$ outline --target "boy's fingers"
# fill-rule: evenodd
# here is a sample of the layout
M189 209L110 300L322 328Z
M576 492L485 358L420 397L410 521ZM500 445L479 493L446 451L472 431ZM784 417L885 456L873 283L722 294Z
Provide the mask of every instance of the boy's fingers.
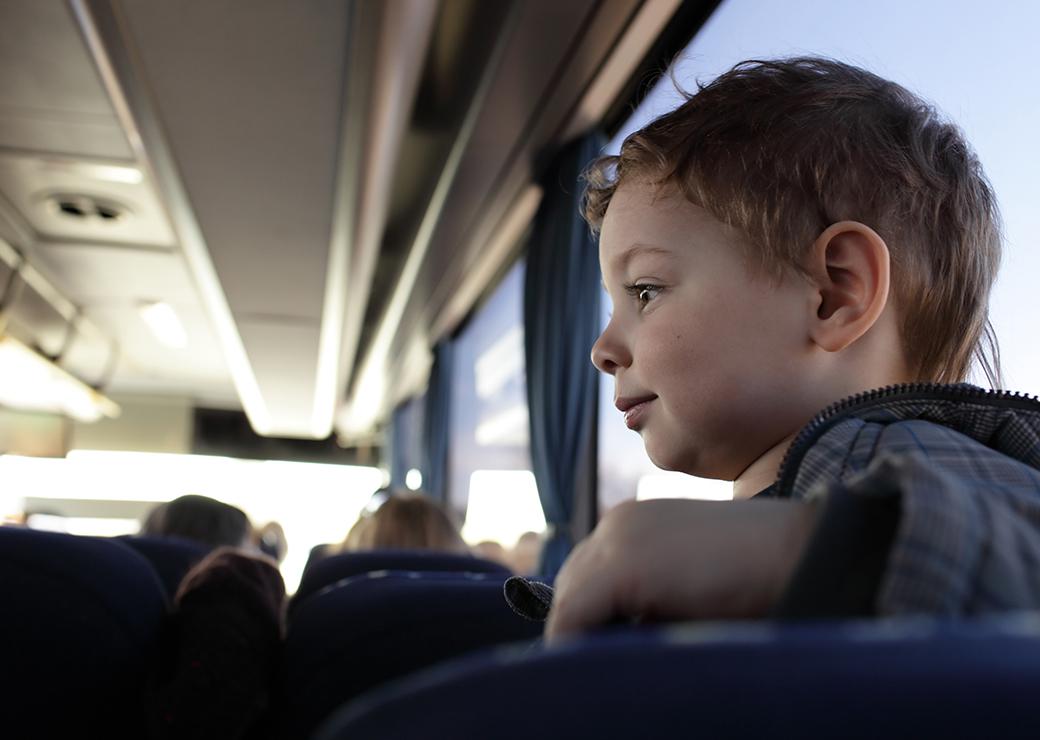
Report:
M609 622L615 613L614 593L610 569L597 564L596 543L588 542L576 549L561 571L557 581L557 587L547 622L545 636L547 643L552 644Z

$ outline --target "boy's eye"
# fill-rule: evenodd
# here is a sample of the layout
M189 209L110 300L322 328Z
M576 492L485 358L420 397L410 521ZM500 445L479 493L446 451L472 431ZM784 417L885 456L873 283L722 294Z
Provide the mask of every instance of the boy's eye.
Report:
M644 308L651 301L657 297L660 292L661 288L658 286L650 284L642 283L626 286L626 292L635 298L641 308Z

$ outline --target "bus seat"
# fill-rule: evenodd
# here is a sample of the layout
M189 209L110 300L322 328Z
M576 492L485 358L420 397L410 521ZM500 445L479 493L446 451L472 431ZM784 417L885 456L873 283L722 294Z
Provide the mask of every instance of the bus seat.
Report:
M1036 687L1040 685L1040 621L1034 616L979 623L937 624L915 619L793 627L707 625L601 634L532 655L482 655L439 667L374 692L339 710L314 736L316 740L398 740L417 736L507 740L689 736L757 740L769 737L797 737L802 740L943 737L998 737L1008 740L1036 738Z
M494 645L539 638L543 625L517 618L504 601L502 594L504 574L489 574L381 572L350 578L300 604L290 622L285 648L285 670L287 737L304 739L333 709L369 688L449 658Z
M504 565L468 555L419 550L374 550L347 552L330 555L316 561L305 570L295 595L293 607L307 597L343 579L375 571L463 572L511 575L510 571Z
M331 543L324 543L313 546L309 552L307 560L304 567L304 574L316 565L316 563L333 555L337 546Z
M210 552L210 548L202 544L180 538L148 536L124 536L116 539L132 548L149 561L156 571L169 599L172 600L182 579L190 569Z
M0 686L3 706L11 710L4 713L4 735L8 737L81 737L140 738L143 732L143 689L157 650L168 603L154 571L145 559L119 541L0 526L0 632L4 640ZM26 732L11 728L25 722Z

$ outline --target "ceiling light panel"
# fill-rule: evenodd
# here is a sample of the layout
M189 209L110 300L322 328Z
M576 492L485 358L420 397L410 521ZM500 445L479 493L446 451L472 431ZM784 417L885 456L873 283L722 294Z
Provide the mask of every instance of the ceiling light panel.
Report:
M183 325L177 313L170 304L160 301L143 303L139 307L139 313L154 335L160 342L169 347L176 349L182 349L187 347L188 339Z
M105 396L68 373L46 358L10 336L0 338L0 377L4 378L0 386L0 405L15 409L60 413L83 422L93 422L105 417L117 417L120 412L119 407Z

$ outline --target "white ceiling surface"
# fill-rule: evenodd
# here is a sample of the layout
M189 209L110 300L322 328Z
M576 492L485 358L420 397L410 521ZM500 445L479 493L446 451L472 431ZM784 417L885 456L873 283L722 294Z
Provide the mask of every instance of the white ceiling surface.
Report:
M269 433L279 436L320 437L331 432L331 424L317 429L313 416L328 255L332 225L347 41L349 4L336 0L321 0L302 3L254 3L243 13L241 4L203 0L173 3L150 0L127 0L119 4L126 42L136 51L137 73L143 80L197 221L270 419Z
M342 81L347 4L336 0L302 3L253 3L247 13L234 10L239 4L204 0L171 3L152 0L130 0L122 4L155 105L235 318L256 315L320 322L326 248L328 244Z
M0 147L58 154L132 160L132 152L65 4L59 0L3 0L0 13Z
M199 301L192 279L181 255L174 253L107 246L84 247L77 244L45 244L36 250L41 262L47 265L56 281L69 286L66 296L75 303L90 307L89 314L95 323L113 332L119 337L125 356L119 367L112 391L178 395L224 406L237 403L221 350ZM189 344L183 349L170 348L158 342L135 308L141 303L162 299L173 307L185 328Z

